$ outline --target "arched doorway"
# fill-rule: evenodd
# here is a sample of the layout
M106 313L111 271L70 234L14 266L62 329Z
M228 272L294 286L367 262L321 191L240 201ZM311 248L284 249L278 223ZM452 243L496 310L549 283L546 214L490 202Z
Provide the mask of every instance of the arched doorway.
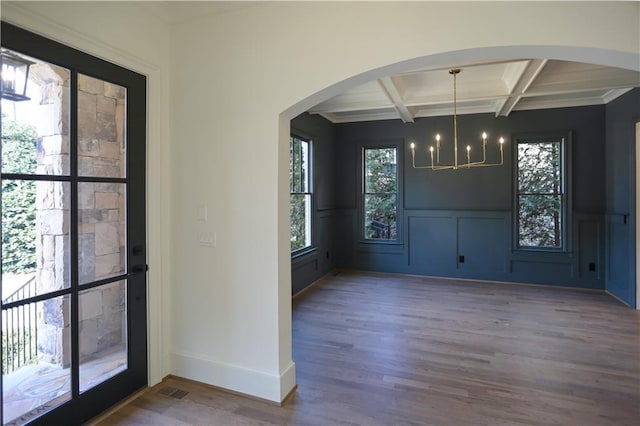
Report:
M638 55L628 54L600 49L550 46L510 46L504 47L483 48L463 50L432 55L411 59L364 72L348 79L336 83L298 102L283 112L280 118L280 145L283 150L283 144L288 144L290 120L313 106L342 92L354 86L392 74L406 72L417 69L442 68L502 60L516 59L520 58L543 59L547 58L596 64L632 70L637 71ZM285 289L281 287L280 292L291 294L290 281ZM285 239L288 247L288 236L281 233L278 238ZM281 208L280 215L288 214L288 210Z

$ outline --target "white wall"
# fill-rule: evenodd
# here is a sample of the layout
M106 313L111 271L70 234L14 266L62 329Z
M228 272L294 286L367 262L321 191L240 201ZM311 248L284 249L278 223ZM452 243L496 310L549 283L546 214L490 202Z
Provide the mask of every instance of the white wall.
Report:
M166 26L137 12L134 5L75 3L28 6L29 16L12 11L11 20L89 50L101 52L126 66L151 69L150 78L160 80L150 89L150 247L157 255L150 260L151 272L161 270L160 282L152 275L150 281L152 296L156 285L170 293L155 294L150 302L152 332L155 320L171 327L169 335L156 330L151 336L151 348L170 353L171 365L156 371L169 372L279 402L294 385L294 368L291 357L288 161L289 120L307 108L345 88L390 71L406 70L419 66L448 66L474 60L537 56L575 59L633 68L638 66L640 5L632 2L454 3L265 3L210 16L201 3L199 17L174 25L166 36ZM216 247L200 247L197 240L200 231L216 232ZM169 47L171 56L170 107L167 96L165 47ZM207 221L196 220L201 205L209 207ZM35 18L36 14L46 16L74 32ZM101 21L119 22L119 31L110 31ZM170 151L166 149L166 131L170 131ZM170 282L162 280L170 272Z
M632 67L638 63L638 5L629 3L439 3L281 3L259 5L217 16L205 16L175 28L171 37L174 70L172 84L173 109L174 175L172 191L174 206L173 239L175 246L175 284L173 298L175 373L275 400L281 399L293 383L291 363L290 274L288 215L288 120L308 107L336 92L341 86L364 81L383 71L378 68L410 60L387 68L397 70L419 65L443 66L471 59L545 55L580 58ZM196 234L205 228L217 233L217 248L198 248ZM199 203L209 206L210 222L202 225L193 219ZM592 48L621 51L629 54L615 54Z
M148 94L147 186L148 230L147 256L150 267L148 284L149 382L154 385L171 372L169 355L170 339L170 320L169 295L171 268L170 220L170 194L163 189L170 186L169 143L169 77L168 26L149 6L139 3L93 2L13 2L1 1L0 12L2 20L43 35L148 76Z

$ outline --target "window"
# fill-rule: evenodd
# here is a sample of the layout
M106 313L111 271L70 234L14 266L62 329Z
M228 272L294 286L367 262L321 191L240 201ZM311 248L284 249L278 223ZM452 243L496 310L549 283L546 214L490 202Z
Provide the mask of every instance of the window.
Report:
M565 158L567 137L562 136L516 139L517 168L516 173L516 232L518 248L553 249L565 249L566 239L566 214L567 206Z
M297 136L290 136L290 205L291 227L291 252L295 252L308 248L312 245L312 223L311 150L311 141Z
M397 147L379 147L375 148L363 148L363 193L364 239L387 240L397 240L397 201L398 185L397 162Z

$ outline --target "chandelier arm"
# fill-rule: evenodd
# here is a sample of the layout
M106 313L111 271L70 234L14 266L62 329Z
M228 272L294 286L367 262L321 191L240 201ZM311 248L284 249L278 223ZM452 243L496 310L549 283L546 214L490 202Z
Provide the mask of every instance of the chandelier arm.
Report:
M492 163L486 163L486 151L484 152L482 161L471 162L465 163L454 162L453 164L447 164L433 163L433 161L431 165L426 164L424 165L416 165L415 158L415 152L412 151L412 167L415 169L444 170L451 169L456 170L466 168L485 167L496 166L500 166L504 165L504 152L501 146L500 153L500 162Z
M499 166L504 165L501 163L487 163L483 164L478 164L474 166L472 166L472 168L483 167L488 167Z
M455 170L455 167L452 165L435 165L437 166L430 167L428 168L435 171L440 170L445 170L450 169Z
M486 139L484 139L482 144L483 148L483 158L482 163L485 163L486 161Z
M504 164L502 160L498 163L481 163L479 162L474 165L474 163L472 163L472 167L485 167L496 166L500 166Z
M415 160L415 153L412 149L412 167L415 169L423 169L440 170L439 167L443 167L442 166L426 165L416 165Z
M439 170L446 170L450 169L454 170L467 168L488 167L497 166L501 166L505 163L502 161L498 163L494 163L476 162L468 163L456 166L452 164L446 165L416 165L415 162L412 162L412 168L417 169L428 169L436 171Z
M442 166L420 165L416 165L418 166L413 166L414 169L423 169L438 170L446 168L451 168L451 166Z
M433 165L435 164L429 165L416 165L415 162L415 156L412 155L412 167L415 169L423 169L440 170L449 169L455 167L452 165Z

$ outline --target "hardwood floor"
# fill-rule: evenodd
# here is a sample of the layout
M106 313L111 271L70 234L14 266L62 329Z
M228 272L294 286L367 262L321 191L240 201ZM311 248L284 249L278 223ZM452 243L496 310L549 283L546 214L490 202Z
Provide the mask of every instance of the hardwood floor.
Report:
M293 301L293 356L296 363L298 390L283 407L219 391L198 383L171 378L147 392L99 423L103 425L261 425L383 425L410 424L451 425L640 425L640 313L599 292L345 271L325 279ZM189 392L180 399L164 395L172 392L172 388Z

